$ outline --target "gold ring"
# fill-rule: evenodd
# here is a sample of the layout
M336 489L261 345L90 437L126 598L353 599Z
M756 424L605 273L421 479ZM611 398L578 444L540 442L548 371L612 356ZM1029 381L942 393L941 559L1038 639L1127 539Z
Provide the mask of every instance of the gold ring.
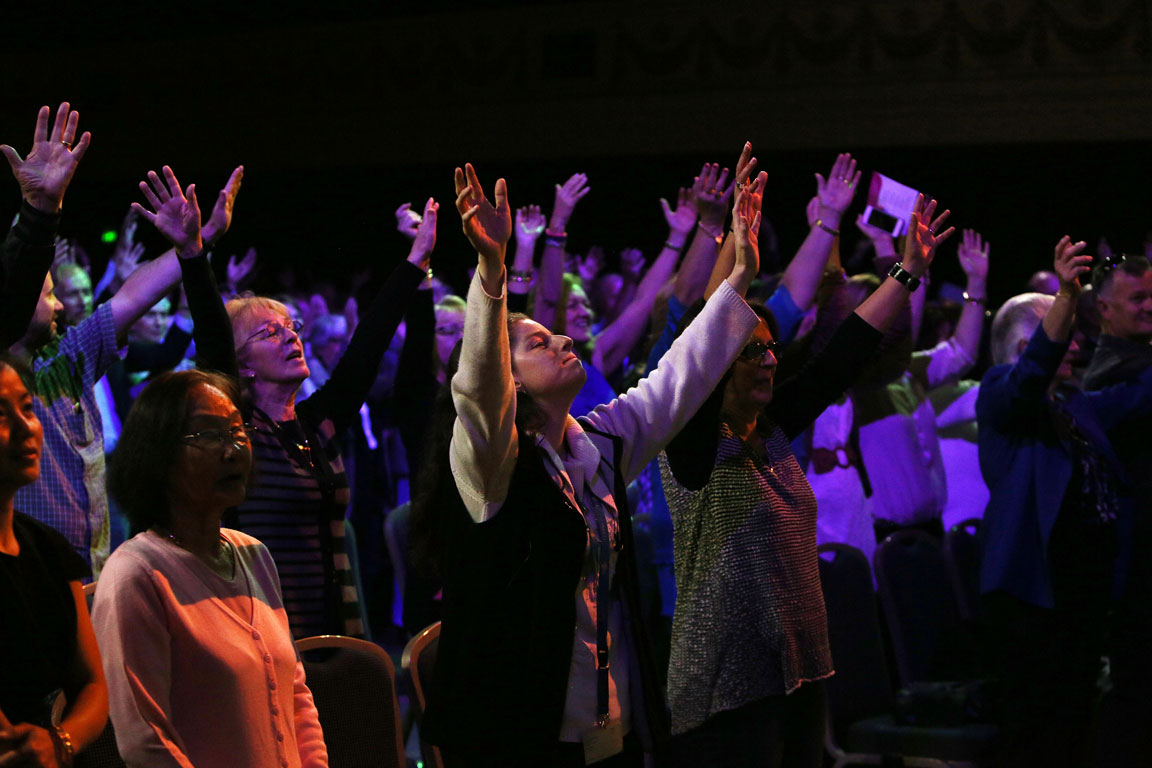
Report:
M62 139L61 144L63 145L70 150L72 148L73 142L63 141Z

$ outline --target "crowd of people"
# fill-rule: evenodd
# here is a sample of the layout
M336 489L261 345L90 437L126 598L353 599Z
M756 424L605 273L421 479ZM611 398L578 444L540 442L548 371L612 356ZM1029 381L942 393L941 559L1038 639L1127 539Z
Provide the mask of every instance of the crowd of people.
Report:
M498 178L488 194L472 164L454 170L455 207L477 262L467 286L432 275L440 204L400 205L395 221L408 255L346 296L320 289L261 296L243 290L258 264L255 249L220 270L209 258L230 227L245 168L237 167L207 209L168 165L144 178L101 277L80 244L57 237L63 198L92 140L68 104L41 108L28 154L2 146L24 199L0 252L0 765L67 766L111 724L128 766L327 766L325 739L294 640L323 633L393 641L440 621L440 639L420 735L455 766L634 765L822 766L828 679L836 674L818 568L818 544L847 543L869 556L889 534L912 529L939 540L952 525L980 520L982 623L992 703L983 715L1000 725L1000 765L1137 764L1152 725L1151 471L1146 436L1152 414L1152 268L1144 255L1086 254L1086 244L1063 235L1027 290L995 310L988 306L989 243L972 228L954 239L948 211L920 195L899 237L857 216L853 221L871 265L849 277L839 253L863 174L850 154L839 154L807 205L808 232L779 276L761 271L760 238L766 177L745 143L733 169L708 162L663 210L669 230L658 254L569 251L568 227L590 184L579 172L556 186L551 210L511 204L516 186ZM941 287L929 302L930 267L951 241L967 284ZM150 258L134 235L150 225L172 248ZM94 584L91 616L83 585Z

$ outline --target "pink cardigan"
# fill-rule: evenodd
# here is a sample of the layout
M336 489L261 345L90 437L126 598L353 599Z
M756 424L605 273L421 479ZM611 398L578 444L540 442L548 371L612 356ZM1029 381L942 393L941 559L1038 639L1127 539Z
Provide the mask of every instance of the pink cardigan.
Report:
M263 543L237 530L221 529L235 551L237 567L233 581L223 579L192 554L153 533L141 533L115 551L100 576L92 615L108 684L111 716L120 752L129 766L199 766L325 768L329 763L315 707L290 634L274 563Z

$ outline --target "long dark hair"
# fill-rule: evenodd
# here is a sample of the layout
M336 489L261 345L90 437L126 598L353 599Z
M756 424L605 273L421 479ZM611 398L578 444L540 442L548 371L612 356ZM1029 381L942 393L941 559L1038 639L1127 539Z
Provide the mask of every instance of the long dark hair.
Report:
M458 368L462 345L461 341L455 346L448 363L446 384L440 387L435 397L429 435L426 442L422 467L409 519L409 563L423 575L436 579L441 578L441 570L445 527L461 521L452 519L451 513L458 511L460 503L455 483L450 471L449 450L453 428L457 415L451 392L451 381ZM528 393L517 390L516 427L520 435L539 431L545 423L544 413ZM507 324L508 337L515 323L531 318L520 313L509 313Z
M169 486L183 436L187 430L191 390L201 385L211 386L223 392L240 408L240 392L234 380L221 374L198 370L162 373L149 383L135 401L125 423L115 450L110 457L107 476L109 493L119 502L135 531L143 531L155 525L168 527L170 520Z

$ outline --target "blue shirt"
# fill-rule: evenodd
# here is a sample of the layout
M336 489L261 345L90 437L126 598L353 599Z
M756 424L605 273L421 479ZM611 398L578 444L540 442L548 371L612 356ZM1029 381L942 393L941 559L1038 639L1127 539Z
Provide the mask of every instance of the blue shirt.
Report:
M105 482L105 459L102 421L94 391L95 383L118 356L115 326L110 305L105 302L92 315L40 350L33 360L34 382L34 409L43 426L44 439L39 480L17 491L15 504L22 512L59 531L92 569L94 579L109 554L109 522Z
M1016 364L991 367L982 381L976 407L979 426L978 440L980 467L991 495L982 525L984 555L981 567L981 592L1002 590L1025 602L1045 608L1055 607L1047 555L1048 543L1073 473L1073 453L1056 434L1048 391L1069 343L1051 341L1039 326ZM1152 367L1135 380L1091 393L1065 389L1062 405L1074 419L1080 431L1120 473L1119 466L1105 433L1115 425L1135 415L1152 412Z

